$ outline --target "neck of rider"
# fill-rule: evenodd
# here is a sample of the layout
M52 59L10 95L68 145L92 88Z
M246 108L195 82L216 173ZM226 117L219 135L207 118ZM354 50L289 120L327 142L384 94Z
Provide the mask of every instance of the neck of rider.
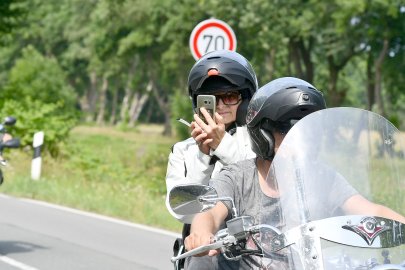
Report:
M276 198L279 196L274 178L268 175L270 168L271 164L271 160L261 159L263 158L258 157L257 160L258 175L259 181L260 186L263 193L270 197Z
M278 149L280 146L286 134L278 132L279 131L273 131L272 136L273 134L274 140L274 150L276 154L278 150Z
M257 162L257 166L259 173L259 180L261 183L265 183L266 189L271 189L264 193L272 193L270 194L274 196L273 191L275 191L275 182L270 178L268 176L272 160L266 160L258 157ZM280 146L285 136L285 134L275 131L273 131L272 134L274 138L274 152L277 153L278 149Z

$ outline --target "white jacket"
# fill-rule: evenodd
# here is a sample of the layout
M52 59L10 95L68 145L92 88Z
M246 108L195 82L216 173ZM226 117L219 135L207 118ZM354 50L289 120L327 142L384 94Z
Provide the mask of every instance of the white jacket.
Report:
M169 156L166 178L166 185L167 189L166 204L167 208L172 216L184 223L191 223L192 216L188 217L177 215L172 211L168 200L171 189L177 185L190 184L201 184L208 185L209 181L214 175L220 171L223 166L242 160L255 157L255 153L251 149L250 141L246 126L241 127L237 127L236 131L232 136L227 132L216 150L209 153L218 157L220 159L213 165L209 165L212 156L203 154L199 149L194 139L190 138L175 144Z

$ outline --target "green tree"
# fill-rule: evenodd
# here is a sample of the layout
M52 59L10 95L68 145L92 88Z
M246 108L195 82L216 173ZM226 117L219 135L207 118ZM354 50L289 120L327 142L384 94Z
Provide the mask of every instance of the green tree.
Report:
M22 50L29 44L47 58L54 58L65 73L69 84L77 95L76 100L87 120L103 124L108 118L111 122L134 126L140 120L157 119L144 114L161 115L166 127L164 132L170 135L172 119L178 118L176 106L185 107L182 102L188 103L186 86L188 72L194 62L188 47L189 37L194 26L202 20L213 17L226 21L235 31L238 41L238 51L251 61L261 85L276 77L295 76L308 80L323 90L330 106L351 105L378 110L387 115L402 115L396 111L404 109L401 103L404 93L404 8L401 0L388 1L346 0L340 1L298 0L278 1L256 0L243 1L231 0L220 2L213 0L194 1L190 0L153 0L149 1L131 0L92 0L88 1L74 0L23 0L14 2L31 11L25 15L24 24L8 35L7 42L0 50L0 88L4 88L16 60L20 58ZM14 4L7 7L14 11ZM174 97L181 94L184 98Z
M58 145L68 134L69 130L73 127L76 122L77 115L76 108L76 97L74 91L66 82L65 74L54 58L47 58L43 56L32 47L30 46L22 51L22 58L17 60L10 73L9 81L0 94L0 106L2 115L13 115L19 119L15 128L15 136L22 138L22 146L31 145L34 132L42 130L46 133L46 148L55 156L58 152Z
M7 34L11 32L14 28L18 27L21 22L21 20L25 14L26 13L26 9L24 7L24 1L18 0L3 0L1 1L0 2L0 38L1 38L3 34Z

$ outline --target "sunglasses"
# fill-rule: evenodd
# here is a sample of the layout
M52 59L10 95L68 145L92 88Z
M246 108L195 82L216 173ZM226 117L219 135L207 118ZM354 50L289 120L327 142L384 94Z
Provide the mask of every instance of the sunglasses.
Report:
M218 95L214 95L216 98L216 104L218 104L219 100L222 100L223 104L228 105L234 105L238 104L241 99L240 93L238 92L226 92L226 93Z

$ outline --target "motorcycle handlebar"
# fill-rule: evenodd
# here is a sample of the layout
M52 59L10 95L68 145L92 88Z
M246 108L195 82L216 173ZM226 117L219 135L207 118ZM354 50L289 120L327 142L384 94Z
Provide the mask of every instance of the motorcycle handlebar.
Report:
M18 148L20 145L20 140L18 138L14 138L12 139L7 141L2 144L4 148Z
M217 241L214 243L207 245L202 246L186 252L180 255L170 258L173 263L179 260L187 257L196 255L210 250L214 250L218 249L222 247L225 247L231 244L233 244L237 242L236 237L230 235L228 236L222 240Z
M211 250L219 249L224 247L226 248L232 245L236 245L238 243L238 239L234 235L230 235L227 229L222 230L218 231L214 239L215 242L211 244L202 246L186 252L180 255L170 258L173 263L179 260L187 257L192 256ZM245 227L241 230L245 233L254 234L260 232L261 229L266 229L273 230L278 234L282 233L278 229L272 226L264 224L259 224L261 225L257 225Z
M12 139L11 139L5 142L0 142L0 152L2 152L4 148L18 148L20 145L20 140L18 138L14 138Z

